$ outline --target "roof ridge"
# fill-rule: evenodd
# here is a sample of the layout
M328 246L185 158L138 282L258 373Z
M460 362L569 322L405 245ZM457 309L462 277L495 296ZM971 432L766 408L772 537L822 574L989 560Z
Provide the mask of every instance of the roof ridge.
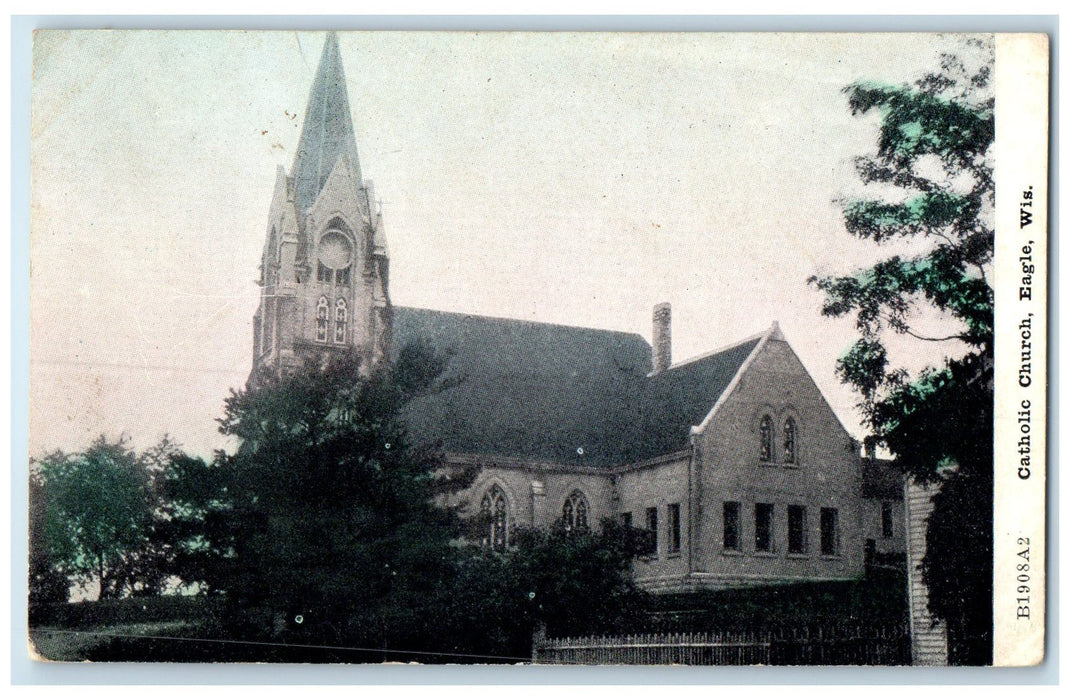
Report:
M521 323L531 325L556 327L565 329L591 331L601 333L638 337L646 344L646 340L640 333L610 329L598 328L561 323L515 318L503 316L496 316L458 311L450 311L420 307L397 305L395 309L407 309L415 311L423 311L447 315L468 317L496 321L506 321L514 323Z
M757 333L735 342L727 344L711 351L706 352L672 364L667 368L655 374L663 374L673 370L714 356L719 354L736 348L750 342L761 339L769 332L768 328L767 330Z

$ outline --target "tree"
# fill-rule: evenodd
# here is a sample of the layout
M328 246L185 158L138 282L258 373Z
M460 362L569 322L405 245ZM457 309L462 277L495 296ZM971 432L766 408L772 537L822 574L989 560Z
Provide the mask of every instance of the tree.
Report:
M197 504L187 498L184 506L202 509L206 526L201 558L184 556L185 563L202 568L197 575L209 589L225 593L231 612L230 624L244 626L246 634L265 634L277 640L381 647L407 636L404 621L434 621L428 602L448 584L457 522L454 512L435 506L436 475L441 466L437 453L412 444L399 417L402 405L422 393L436 389L443 360L422 346L404 348L396 364L364 373L356 356L336 357L324 363L311 362L295 373L262 376L228 398L220 431L241 441L234 455L219 454L211 468L192 460L180 465L185 478L202 482L185 493L215 494Z
M877 196L843 202L846 227L854 236L880 244L904 243L911 252L892 255L853 275L809 279L825 296L822 314L835 317L853 314L859 337L837 362L837 376L860 392L860 407L872 431L919 483L944 482L928 526L928 547L922 570L930 591L930 609L938 619L946 620L954 642L954 661L985 663L991 659L991 577L993 291L988 279L994 249L991 147L994 136L993 100L988 89L993 51L988 43L971 41L956 55L944 55L940 72L928 75L910 87L854 83L845 89L853 115L880 112L881 122L876 154L859 158L855 165L862 182L879 192ZM941 347L946 358L914 372L893 364L886 343L890 333ZM982 58L979 69L966 67L973 53ZM947 331L924 330L936 321Z
M309 364L296 373L261 376L227 400L221 430L241 440L234 455L219 454L211 465L191 457L173 460L167 492L175 515L168 520L184 531L176 548L177 574L208 592L224 593L228 611L222 623L232 638L257 639L290 644L366 650L362 653L301 652L299 646L278 652L277 660L332 660L510 661L530 658L532 633L541 622L558 634L612 630L638 613L643 598L629 579L636 534L608 523L600 534L520 531L509 551L501 554L470 543L480 516L467 523L438 496L468 488L478 471L449 469L434 449L416 444L407 434L400 411L408 401L452 384L440 379L446 360L420 344L403 348L394 364L365 373L354 356Z
M29 479L28 502L29 507L28 530L29 582L28 601L32 616L35 608L42 605L68 602L70 583L54 558L47 539L47 527L48 499L45 483L40 474L33 470Z
M598 531L567 531L561 523L548 530L520 528L513 534L511 547L503 553L482 547L473 547L457 563L457 573L453 588L442 602L441 612L449 621L449 635L442 638L441 648L483 655L484 660L530 658L533 635L540 629L552 637L618 633L644 627L650 598L633 583L630 564L647 542L646 531L633 529L606 518Z
M35 466L44 499L43 525L44 543L56 568L73 582L84 587L94 582L99 586L99 598L104 599L142 591L156 592L162 584L163 575L148 564L150 557L147 547L151 532L155 503L152 486L151 459L132 450L124 437L112 442L101 436L82 454L55 452L42 458Z
M158 481L159 507L153 530L152 545L162 568L172 577L178 587L204 594L219 593L211 587L212 573L229 554L229 539L226 534L226 518L230 508L228 479L229 473L218 465L220 457L208 463L203 459L176 451L168 455L166 465Z

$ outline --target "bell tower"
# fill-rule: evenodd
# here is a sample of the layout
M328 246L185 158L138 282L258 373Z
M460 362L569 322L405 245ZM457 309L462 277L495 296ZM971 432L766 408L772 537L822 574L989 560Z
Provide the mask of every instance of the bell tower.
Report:
M343 66L335 32L327 36L310 94L295 158L289 174L280 165L268 218L267 236L261 264L260 305L254 317L253 376L265 369L277 372L294 369L310 358L323 360L339 352L356 352L367 369L389 356L393 315L388 291L389 261L381 212L371 182L362 180Z

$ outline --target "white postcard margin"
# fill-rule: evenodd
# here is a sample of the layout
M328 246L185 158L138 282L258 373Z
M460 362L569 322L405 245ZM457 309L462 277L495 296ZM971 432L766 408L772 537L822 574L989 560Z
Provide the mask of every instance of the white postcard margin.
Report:
M1043 662L1045 650L1047 352L1047 258L1049 40L1045 34L997 34L995 44L995 134L994 155L996 226L994 264L995 311L994 400L993 625L993 666L1029 666Z

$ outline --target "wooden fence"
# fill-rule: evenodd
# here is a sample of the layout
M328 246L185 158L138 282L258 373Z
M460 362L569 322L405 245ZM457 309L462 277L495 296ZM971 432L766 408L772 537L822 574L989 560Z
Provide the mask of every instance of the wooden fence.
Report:
M841 626L734 632L668 633L550 639L535 639L532 661L539 664L678 665L906 665L910 663L910 640L907 625L883 627Z

